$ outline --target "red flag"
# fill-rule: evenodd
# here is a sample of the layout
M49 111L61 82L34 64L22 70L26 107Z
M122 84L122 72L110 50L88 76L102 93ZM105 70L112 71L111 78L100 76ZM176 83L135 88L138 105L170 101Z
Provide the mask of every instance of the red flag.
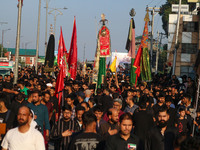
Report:
M59 68L62 68L63 66L63 77L64 79L66 75L66 71L65 73L66 69L66 64L64 56L65 57L66 57L67 51L66 47L65 46L64 40L62 32L62 27L61 30L60 37L58 49L58 54L57 61Z
M59 109L58 116L60 116L61 109L60 108L61 103L63 94L64 84L64 77L63 79L64 68L65 67L61 66L59 73L57 77L55 91L55 95L58 99L58 107Z
M74 80L76 79L77 67L77 37L76 24L76 20L74 16L73 34L72 32L72 34L71 43L69 53L68 59L69 71L70 74L72 79Z
M135 74L136 72L136 76L135 87L137 84L137 80L140 75L140 65L142 53L142 48L140 44L138 51L134 62L133 67L136 68Z
M23 5L23 0L21 0L21 5L22 7ZM18 0L18 4L17 7L19 7L19 2L20 0Z

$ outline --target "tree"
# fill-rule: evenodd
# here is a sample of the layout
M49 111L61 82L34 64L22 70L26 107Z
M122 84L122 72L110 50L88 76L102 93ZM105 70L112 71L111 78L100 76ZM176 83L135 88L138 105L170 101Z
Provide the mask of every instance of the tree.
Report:
M3 48L3 57L4 55L7 51L7 49ZM0 43L0 57L1 55L1 51L2 45Z
M158 68L159 72L164 72L164 66L167 60L167 44L165 44L164 46L163 44L163 49L160 53L159 57Z
M160 13L159 13L162 18L162 20L163 26L162 24L163 30L164 30L166 35L168 35L168 28L169 18L169 14L172 14L171 8L172 6L172 4L179 4L179 0L167 0L167 2L161 6L161 10ZM182 0L182 4L187 4L187 0Z

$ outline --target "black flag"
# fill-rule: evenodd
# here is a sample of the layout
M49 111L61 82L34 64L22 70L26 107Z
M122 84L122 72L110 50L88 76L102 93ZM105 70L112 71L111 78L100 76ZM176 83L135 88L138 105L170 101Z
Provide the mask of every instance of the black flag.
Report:
M53 68L54 62L54 57L55 43L55 39L53 34L51 34L49 38L49 39L46 52L45 63L45 67L47 64L49 68Z

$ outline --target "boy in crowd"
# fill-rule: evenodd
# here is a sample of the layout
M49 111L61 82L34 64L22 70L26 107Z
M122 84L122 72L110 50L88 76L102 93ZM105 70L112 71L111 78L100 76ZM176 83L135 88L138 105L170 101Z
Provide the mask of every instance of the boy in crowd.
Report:
M132 116L133 114L138 107L139 106L135 105L134 100L136 100L136 97L130 97L132 98L127 97L126 101L127 105L125 108L124 112L126 113L129 112Z
M76 117L74 118L75 122L77 122L79 126L78 125L79 130L78 128L79 131L83 129L83 123L82 116L85 111L85 108L81 106L77 106L75 110L76 112Z
M180 115L175 122L175 127L179 128L178 129L179 134L189 135L190 134L191 124L190 126L189 121L186 115L186 112L184 108L180 108L179 111L179 115Z
M93 111L95 115L97 118L97 124L96 129L98 133L99 131L99 129L101 125L102 124L104 123L107 122L102 119L103 111L101 107L99 106L95 106L93 109Z
M72 113L71 118L74 119L76 114L75 115L75 110L76 106L74 105L74 101L75 97L71 94L69 95L65 98L65 106L68 105L70 105L72 109Z

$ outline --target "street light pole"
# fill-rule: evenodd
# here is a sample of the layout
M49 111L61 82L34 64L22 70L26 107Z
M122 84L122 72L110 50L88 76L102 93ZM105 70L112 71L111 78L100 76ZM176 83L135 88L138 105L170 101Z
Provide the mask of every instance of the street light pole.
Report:
M27 52L26 54L27 50L27 45L31 43L32 42L26 42L25 45L25 67L26 65L26 61L27 55L26 57Z
M37 33L37 37L36 48L36 52L35 65L35 70L37 74L38 65L37 63L38 61L39 47L39 41L40 27L40 20L41 6L41 0L39 0L39 5L38 16L38 20Z
M48 13L54 15L54 36L55 36L56 30L56 17L59 15L63 15L63 13L59 10L64 9L68 9L65 7L63 8L49 8L52 10ZM53 13L54 11L54 14Z
M176 34L175 43L175 47L173 57L173 64L172 71L172 75L175 75L176 62L177 52L179 45L178 44L179 30L180 20L181 8L182 0L179 0L179 9L177 19Z
M21 18L22 4L22 0L19 0L18 11L18 18L17 31L16 44L15 59L15 64L14 79L14 84L16 84L18 79L18 69L19 57L19 53L20 39L21 22Z
M46 8L45 6L46 10L46 23L45 36L45 55L46 57L47 44L47 32L48 18L48 5L50 4L48 4L50 0L46 0Z
M3 45L4 33L5 31L12 30L10 29L5 29L7 30L2 30L2 40L1 53L1 57L3 57Z
M3 42L4 30L2 30L2 39L1 52L1 57L3 57Z

